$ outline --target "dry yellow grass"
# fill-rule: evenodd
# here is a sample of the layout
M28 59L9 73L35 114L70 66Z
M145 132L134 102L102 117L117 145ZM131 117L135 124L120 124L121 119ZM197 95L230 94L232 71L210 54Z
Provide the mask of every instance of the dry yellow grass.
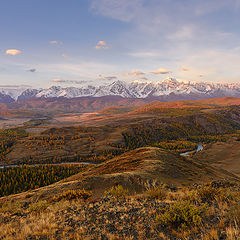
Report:
M233 198L229 200L211 198L207 205L208 211L205 215L201 215L203 220L201 225L195 227L191 225L179 228L175 225L171 227L158 226L155 220L155 216L164 210L166 206L172 205L180 200L184 202L190 201L192 206L199 206L203 204L201 199L195 199L191 197L192 193L198 191L193 188L179 188L177 191L165 188L167 186L162 186L163 190L166 191L166 199L149 199L143 194L128 196L125 198L106 198L85 202L81 200L66 201L62 200L58 202L48 202L47 206L41 201L37 201L26 208L26 204L23 202L19 203L17 208L11 206L10 202L0 214L3 220L0 225L0 239L15 239L19 240L26 239L100 239L102 233L108 239L161 239L168 240L174 237L179 239L208 240L217 240L222 238L226 234L227 240L238 240L240 235L239 224L233 219L228 219L230 209L237 204L238 196L233 193L238 192L238 186L231 188L231 191ZM126 226L129 232L123 231ZM13 201L12 206L17 206ZM153 237L145 237L149 230L148 236ZM204 189L205 186L198 186ZM230 188L226 186L226 190ZM185 197L190 194L190 197ZM35 207L45 205L42 207Z

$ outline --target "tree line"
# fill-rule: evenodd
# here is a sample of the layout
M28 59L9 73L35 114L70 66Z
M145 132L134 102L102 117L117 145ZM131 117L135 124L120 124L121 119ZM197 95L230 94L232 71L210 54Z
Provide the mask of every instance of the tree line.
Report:
M70 176L78 173L86 169L86 166L80 165L71 165L63 166L57 165L31 166L23 165L19 167L13 167L9 168L7 167L0 170L0 197L12 194L18 193L29 190L34 189L52 184Z

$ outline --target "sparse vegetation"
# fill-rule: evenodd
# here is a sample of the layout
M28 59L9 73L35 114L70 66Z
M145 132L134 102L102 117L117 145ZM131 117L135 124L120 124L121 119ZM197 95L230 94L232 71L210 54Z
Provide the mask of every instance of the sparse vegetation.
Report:
M227 201L211 197L212 201L203 203L201 199L191 199L193 193L197 194L198 190L202 188L206 192L216 192L209 188L212 184L207 185L199 185L197 191L191 188L184 188L173 191L165 187L166 194L164 199L155 198L149 198L145 193L141 195L130 195L126 198L110 198L106 197L91 201L83 201L83 195L90 197L90 193L82 189L66 192L56 196L54 201L39 200L28 203L26 198L26 202L5 202L0 209L0 214L3 218L0 225L0 239L20 239L33 238L37 239L41 238L52 239L100 239L103 235L107 239L174 239L213 240L218 239L235 240L239 239L240 235L238 185L232 187L230 193L232 197ZM117 186L118 192L122 192L124 188ZM219 188L219 189L230 190L228 186Z
M128 190L123 188L123 186L119 185L115 186L114 186L110 189L106 191L105 190L105 195L110 195L114 197L123 197L127 195L128 191Z
M56 202L60 201L64 199L64 200L68 200L81 199L86 200L92 196L92 193L85 190L86 189L81 189L79 190L69 190L59 195L55 196L51 199L52 202Z

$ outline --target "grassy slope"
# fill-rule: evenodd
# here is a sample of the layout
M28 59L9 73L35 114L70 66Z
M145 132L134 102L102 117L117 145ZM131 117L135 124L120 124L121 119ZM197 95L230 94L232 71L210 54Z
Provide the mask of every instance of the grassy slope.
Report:
M219 239L236 240L240 238L240 220L239 215L240 211L239 196L239 186L234 185L224 182L214 182L207 186L198 186L198 188L192 188L170 189L166 186L152 187L141 195L129 196L122 195L118 198L114 198L110 196L99 199L89 199L86 201L77 198L71 201L64 199L58 202L44 201L36 199L30 204L24 201L14 202L6 201L2 207L0 204L0 238L9 240L36 239L109 239L113 240L122 239L130 240L135 239L143 240L148 239L159 239L168 240L179 239L208 240Z
M186 185L190 185L196 182L201 183L205 183L213 180L226 179L239 181L238 177L226 171L217 169L205 164L200 161L193 161L167 151L151 147L147 148L141 148L123 154L117 157L107 161L97 166L91 168L87 171L76 175L52 185L37 189L36 190L7 197L4 199L13 199L19 201L27 198L27 201L31 201L34 199L48 199L61 192L73 189L78 189L83 187L93 192L95 196L103 196L104 191L117 184L120 184L128 188L130 192L142 192L144 185L150 182L165 183L177 186Z
M230 171L236 174L240 175L240 142L232 139L233 140L231 140L227 142L219 142L211 144L206 147L204 151L196 155L195 158L199 160L204 160L207 164Z

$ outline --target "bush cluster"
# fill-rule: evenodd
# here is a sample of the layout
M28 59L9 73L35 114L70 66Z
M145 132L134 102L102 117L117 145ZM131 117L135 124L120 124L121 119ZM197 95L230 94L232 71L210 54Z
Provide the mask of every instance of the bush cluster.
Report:
M39 212L43 211L48 208L49 204L46 200L43 200L36 202L29 205L28 210L30 212L35 212L39 213Z
M192 226L199 226L202 222L207 210L207 206L205 204L201 205L196 205L194 204L190 201L177 201L172 204L164 209L162 213L158 214L156 218L156 221L158 225L168 226L174 228L184 228Z

